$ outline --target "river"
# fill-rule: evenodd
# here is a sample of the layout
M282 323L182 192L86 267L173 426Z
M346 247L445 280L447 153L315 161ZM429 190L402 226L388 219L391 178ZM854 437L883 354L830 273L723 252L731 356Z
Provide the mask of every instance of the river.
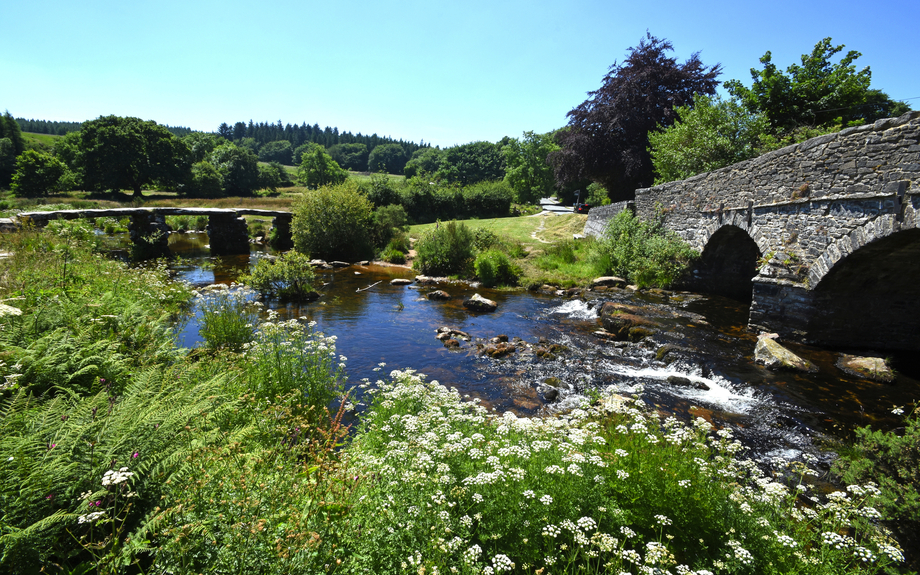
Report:
M893 384L878 383L850 376L834 365L841 350L824 350L783 342L787 347L819 366L818 374L771 371L753 363L756 336L746 330L747 306L724 297L683 292L635 293L625 290L572 298L518 291L475 289L461 282L424 286L392 286L392 278L415 278L414 271L400 267L368 265L318 272L320 300L303 305L265 302L284 318L305 317L317 322L319 330L337 337L338 352L346 356L349 385L381 377L374 369L383 362L390 369L412 368L499 411L512 410L521 415L549 414L579 406L593 389L640 395L650 407L684 418L702 416L720 426L729 426L758 459L779 455L789 458L809 453L829 465L837 441L850 439L855 427L868 424L888 430L901 422L890 410L913 403L919 390L916 366L909 357L892 357L898 373ZM182 258L172 265L177 277L198 286L231 282L269 250L256 245L248 256L210 257L206 234L172 234L170 248ZM598 305L609 300L646 307L665 317L663 330L635 344L613 344L596 338ZM519 339L518 351L498 360L481 355L476 344L501 335ZM476 314L462 308L462 300L476 292L498 303L494 313ZM468 333L473 339L451 350L435 337L438 328L445 326ZM179 344L191 348L200 343L197 320L194 316L179 332ZM552 360L538 357L534 351L552 344L565 346ZM449 292L451 301L429 301L424 295L435 288ZM546 402L547 381L559 390L559 398Z

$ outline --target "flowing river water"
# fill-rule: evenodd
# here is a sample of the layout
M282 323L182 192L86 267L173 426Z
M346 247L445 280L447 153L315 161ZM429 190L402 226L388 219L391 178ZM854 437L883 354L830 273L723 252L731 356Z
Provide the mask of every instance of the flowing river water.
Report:
M894 383L878 383L848 375L835 365L841 350L823 350L783 342L792 350L820 367L816 374L769 370L754 364L755 335L746 330L747 306L724 297L683 292L634 292L619 290L570 298L516 291L476 289L464 283L393 286L390 279L416 277L411 269L378 265L354 266L317 273L322 298L307 304L265 303L286 318L305 317L317 322L319 331L337 336L338 353L347 356L349 386L382 376L373 369L386 363L384 370L412 368L499 411L512 410L521 415L546 414L579 406L593 391L612 388L622 394L642 394L644 401L658 410L684 418L702 416L720 426L730 426L757 458L811 454L828 464L837 440L850 438L855 427L868 424L887 430L900 424L890 410L913 403L920 389L917 366L913 357L892 357L898 375ZM269 250L256 246L248 256L210 257L206 234L172 234L170 248L182 258L172 266L178 278L199 286L233 281ZM605 342L591 333L598 329L597 308L605 301L615 301L655 311L664 328L640 342L630 344ZM501 334L516 342L518 351L497 360L480 354L479 345ZM495 313L471 313L462 307L462 300L477 292L499 304ZM468 333L472 339L451 350L435 337L437 329L444 326ZM179 332L180 345L191 347L201 344L195 316ZM451 301L429 301L424 295L435 288L449 292ZM536 352L554 343L565 347L547 359ZM547 391L558 390L558 397L547 402Z

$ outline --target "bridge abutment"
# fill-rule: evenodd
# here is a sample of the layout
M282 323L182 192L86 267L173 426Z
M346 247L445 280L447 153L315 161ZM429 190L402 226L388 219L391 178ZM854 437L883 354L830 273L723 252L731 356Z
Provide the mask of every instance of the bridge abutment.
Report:
M275 216L272 221L272 247L279 250L289 250L294 247L291 228L293 218L292 214Z

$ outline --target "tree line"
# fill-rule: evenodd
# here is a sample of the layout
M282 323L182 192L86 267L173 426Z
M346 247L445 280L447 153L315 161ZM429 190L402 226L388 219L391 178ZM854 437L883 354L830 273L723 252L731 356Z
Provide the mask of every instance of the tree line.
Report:
M568 125L543 135L525 131L521 138L506 137L497 142L477 141L444 149L373 135L366 136L319 125L241 122L221 124L216 134L193 132L178 137L170 128L132 118L106 117L84 123L80 132L70 132L57 144L52 155L66 170L45 158L40 170L32 156L24 165L25 180L41 180L38 190L60 172L64 174L54 187L76 185L91 190L131 188L137 195L142 186L152 185L204 196L243 193L285 185L291 181L282 165L299 166L297 180L311 188L345 179L347 170L401 174L433 184L468 186L485 181L503 181L519 203L532 203L553 193L566 202L578 197L596 204L633 198L636 189L712 170L824 133L908 112L907 105L870 86L871 72L868 66L857 71L855 61L862 55L824 38L785 71L774 65L770 51L760 59L761 68L752 68L750 88L737 79L721 83L721 65L704 65L697 52L683 63L670 56L673 45L648 33L635 48L628 48L626 60L611 67L600 88L568 113ZM7 117L0 139L0 186L9 184L22 148ZM728 89L729 99L715 95L720 84ZM127 138L123 133L144 133L142 138Z

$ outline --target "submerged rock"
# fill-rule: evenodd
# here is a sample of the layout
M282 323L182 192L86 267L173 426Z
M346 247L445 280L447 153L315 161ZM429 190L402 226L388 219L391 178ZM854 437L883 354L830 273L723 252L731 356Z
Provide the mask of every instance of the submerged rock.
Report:
M888 365L884 358L876 357L863 357L845 354L841 354L836 365L841 369L848 374L878 382L889 383L893 382L895 378L895 373Z
M469 334L460 330L444 326L439 328L438 327L436 339L443 340L454 338L460 339L468 342L471 338Z
M440 301L449 300L453 297L446 292L442 290L437 290L430 292L426 295L427 299L431 300Z
M685 377L672 375L667 378L667 382L672 385L682 387L689 387L700 390L709 391L710 387L706 384L702 382L695 382Z
M627 305L614 302L606 302L600 307L598 321L608 333L618 340L626 340L635 342L655 333L660 329L660 325L655 321L643 315L638 315L646 311L639 307Z
M463 302L463 306L471 311L486 312L496 311L497 307L497 303L491 300L486 299L477 293Z
M767 337L763 337L759 339L755 349L755 362L763 365L769 369L786 369L811 373L818 371L818 368L811 362L798 356L778 343L774 339Z
M460 344L456 339L449 339L451 338L444 340L444 346L448 348L459 348Z
M491 344L487 345L481 349L480 354L483 355L494 358L501 358L517 351L517 346L507 343L498 343L496 344Z

